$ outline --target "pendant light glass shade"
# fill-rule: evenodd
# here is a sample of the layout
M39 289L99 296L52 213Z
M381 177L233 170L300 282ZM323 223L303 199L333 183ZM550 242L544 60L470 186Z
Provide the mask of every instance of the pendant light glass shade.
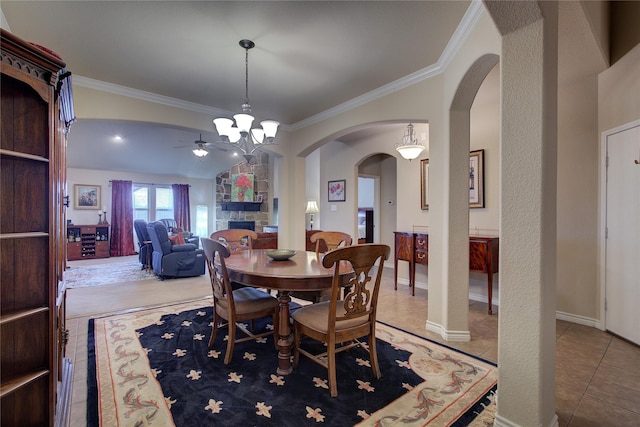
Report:
M409 124L402 139L402 143L396 144L396 149L403 158L408 160L412 160L418 157L426 147L422 144L419 143L415 134L414 127L412 124Z

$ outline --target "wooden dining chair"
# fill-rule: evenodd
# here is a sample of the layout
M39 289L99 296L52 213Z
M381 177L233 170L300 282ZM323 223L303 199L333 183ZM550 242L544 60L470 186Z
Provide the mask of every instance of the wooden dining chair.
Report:
M352 245L352 238L349 234L337 231L320 231L310 236L311 243L315 244L315 250L317 255L324 253L326 247L326 252L333 250L339 247L350 246ZM331 294L331 290L324 290L322 291L312 291L290 292L291 296L299 299L316 303L329 299Z
M257 233L254 231L246 229L228 229L226 230L220 230L215 232L210 235L211 239L222 242L227 245L231 254L240 251L253 249L252 243L257 237Z
M209 238L201 238L208 268L214 299L214 311L212 331L209 343L209 348L213 346L221 318L228 322L228 339L224 364L229 364L231 360L234 346L237 343L243 342L269 335L275 335L279 324L279 303L276 298L267 293L252 287L245 287L233 290L229 281L225 261L230 255L229 249L222 243ZM272 315L274 330L257 334L248 333L248 337L236 338L237 322L251 321L250 329L254 330L252 320Z
M377 303L384 262L390 255L390 246L375 244L365 244L336 249L325 254L322 261L324 267L334 269L330 301L304 306L293 313L294 327L294 344L295 348L294 367L298 364L300 354L305 355L328 370L330 396L337 397L336 354L359 345L369 352L371 367L376 378L381 376L377 358L375 332ZM355 275L350 281L351 288L345 298L341 299L340 265L343 260L352 267ZM327 344L326 352L320 354L314 354L302 348L301 343L304 336ZM357 339L368 335L368 348ZM337 346L348 341L347 345Z
M343 232L335 231L320 231L310 236L310 241L315 244L315 249L316 253L321 253L321 241L325 241L324 242L327 248L327 252L343 246L352 246L352 237L348 234Z

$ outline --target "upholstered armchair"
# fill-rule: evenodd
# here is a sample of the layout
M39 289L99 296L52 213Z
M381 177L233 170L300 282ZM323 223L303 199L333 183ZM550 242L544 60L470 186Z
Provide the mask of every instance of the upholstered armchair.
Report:
M203 275L205 272L205 259L204 252L191 243L177 244L173 244L169 238L168 231L163 222L157 221L148 224L147 228L152 244L153 249L152 258L152 266L154 271L161 280L165 278L176 277L190 277Z
M184 236L185 243L190 243L195 244L197 248L199 248L200 240L199 236L194 235L192 232L184 230L177 226L175 219L169 218L165 218L163 219L159 219L165 226L169 234L176 234L180 233Z
M143 268L151 268L151 258L152 246L150 237L147 228L147 222L141 219L135 219L134 222L134 228L138 240L139 250L139 261Z

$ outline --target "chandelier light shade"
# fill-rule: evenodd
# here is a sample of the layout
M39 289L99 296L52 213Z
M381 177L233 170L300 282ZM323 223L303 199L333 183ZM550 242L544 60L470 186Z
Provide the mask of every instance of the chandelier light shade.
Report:
M319 209L316 201L315 200L311 200L307 202L306 210L305 213L310 214L310 229L313 229L313 214L319 212Z
M411 160L417 158L422 152L425 148L425 146L418 142L413 125L409 124L402 139L401 143L396 144L395 149L399 152L401 156L405 159Z
M251 106L249 101L248 88L248 55L249 49L255 48L255 43L250 40L243 39L238 43L245 51L245 100L242 106L242 113L233 115L233 120L228 118L214 118L213 122L220 137L226 142L234 146L242 152L247 161L251 159L256 149L263 145L274 143L278 128L279 122L272 120L265 120L260 123L261 128L252 128L254 118L251 114Z

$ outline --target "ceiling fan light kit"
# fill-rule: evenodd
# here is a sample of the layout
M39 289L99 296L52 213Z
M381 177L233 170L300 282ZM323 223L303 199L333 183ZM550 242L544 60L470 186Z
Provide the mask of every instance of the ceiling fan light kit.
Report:
M249 102L248 89L248 50L255 47L255 43L250 40L244 39L238 43L245 51L245 101L242 105L242 112L233 116L234 120L227 118L218 118L212 119L218 133L223 141L232 145L240 150L248 161L252 158L255 150L260 146L274 143L275 138L279 124L279 122L272 120L265 120L260 123L263 128L251 128L254 118L251 114L251 106Z

